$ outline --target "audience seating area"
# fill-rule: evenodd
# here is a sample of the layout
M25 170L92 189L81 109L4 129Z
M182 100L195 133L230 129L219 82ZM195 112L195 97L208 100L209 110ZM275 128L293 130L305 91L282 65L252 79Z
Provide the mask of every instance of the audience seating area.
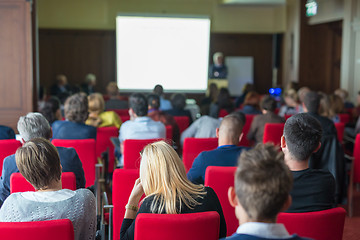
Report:
M2 171L3 164L4 158L5 158L10 155L15 154L16 150L21 146L21 142L13 139L9 140L0 140L0 174Z

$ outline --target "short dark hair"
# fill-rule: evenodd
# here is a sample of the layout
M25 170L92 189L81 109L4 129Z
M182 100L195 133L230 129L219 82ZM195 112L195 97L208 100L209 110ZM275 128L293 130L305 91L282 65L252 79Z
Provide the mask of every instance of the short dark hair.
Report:
M129 108L131 108L137 116L141 117L142 116L146 116L148 112L148 105L146 97L143 94L139 93L133 93L129 98Z
M65 102L64 108L65 118L70 121L80 123L84 123L88 117L88 100L86 94L78 93L69 97Z
M260 104L261 108L261 109L266 110L272 112L274 112L276 108L276 100L272 97L268 95L266 96L264 96Z
M48 121L51 125L54 121L58 120L56 117L56 113L60 108L61 103L59 99L55 96L51 96L49 99L44 102L44 106L43 104L39 109L39 112L43 114L43 115Z
M162 85L158 84L154 87L153 91L154 93L160 96L163 94L163 89Z
M310 115L306 113L301 113L293 116L288 119L287 120L284 127L284 135L287 147L291 155L298 161L303 161L307 160L318 146L321 141L322 133L322 128L320 122L316 119Z
M149 94L147 98L148 104L152 109L159 109L160 105L160 99L159 95L155 94Z
M320 96L317 92L311 91L307 93L306 94L303 102L306 108L309 113L318 113L320 104L321 97Z
M171 103L173 108L176 109L184 109L186 105L186 97L185 95L180 93L175 93L177 94L173 94L171 98Z

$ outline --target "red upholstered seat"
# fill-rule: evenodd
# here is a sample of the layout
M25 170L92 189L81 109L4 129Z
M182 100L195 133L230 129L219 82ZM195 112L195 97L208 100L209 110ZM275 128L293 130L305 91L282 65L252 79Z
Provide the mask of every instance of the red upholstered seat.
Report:
M322 211L301 213L281 213L278 215L277 222L279 223L283 223L290 234L296 234L300 236L318 240L342 240L345 218L346 212L343 208L339 207L331 209Z
M189 127L189 123L190 123L189 117L185 116L174 116L174 120L175 120L179 128L180 134L187 128Z
M113 111L117 113L120 117L123 116L129 116L129 109L110 109L107 111Z
M350 114L346 113L341 113L343 114L338 114L340 121L340 122L345 123L345 124L350 122Z
M81 139L71 140L53 139L52 141L53 145L63 147L71 147L75 149L81 161L83 166L86 183L85 187L88 187L94 185L95 181L95 166L96 162L95 145L95 140L93 139Z
M222 118L228 115L229 114L228 111L224 110L226 109L221 109L219 112L218 117L221 118Z
M139 169L115 169L113 174L112 197L112 203L114 207L113 210L113 239L116 240L120 239L120 231L122 222L125 212L125 206L127 203L135 182L139 177Z
M123 151L124 169L139 169L140 165L140 153L145 146L151 143L162 140L164 139L140 139L142 140L136 139L128 139L123 142Z
M344 142L343 141L344 134L345 124L346 123L341 122L337 123L334 124L336 128L337 132L337 136L340 143Z
M0 176L2 172L3 162L6 157L10 155L15 154L16 150L20 147L21 147L21 142L14 139L9 139L11 140L0 140Z
M201 152L206 151L212 150L218 147L218 139L216 138L185 138L183 146L183 153L182 158L183 156L183 162L185 166L186 171L188 171L192 166L194 160Z
M1 239L31 240L74 240L74 232L72 222L68 219L61 219L59 220L40 221L28 222L0 222L0 227Z
M109 149L109 159L108 172L113 172L114 166L115 157L114 154L114 146L111 141L111 137L118 137L119 135L119 129L116 127L99 127L101 128L97 128L96 149L96 155L97 157L101 157L101 153L107 151L105 150Z
M219 232L220 218L218 212L200 212L202 213L179 214L156 214L142 213L137 216L135 226L135 240L151 240L155 239L160 240L199 240L203 239L210 240L217 240L219 237Z
M246 114L246 120L245 124L243 128L243 136L239 144L239 146L246 146L248 147L252 145L252 143L247 139L247 135L250 129L251 124L253 120L253 118L257 115L254 115Z
M123 115L119 116L121 120L123 123L129 120L130 120L130 116L126 115Z
M166 128L166 139L167 139L171 140L173 137L173 129L171 125L167 125L165 126Z
M269 123L265 124L263 139L263 143L267 143L270 142L276 145L280 146L280 143L282 135L283 135L284 123Z
M229 236L236 232L239 222L235 215L235 210L230 204L228 198L228 190L230 186L234 186L234 175L237 167L226 167L210 166L206 168L205 179L204 185L212 188L216 193L218 197L223 210L224 215L227 227L227 236Z
M21 173L13 173L10 178L10 193L21 192L31 191L35 191L34 187L23 177ZM72 172L63 172L61 177L62 183L62 188L65 189L76 190L76 178L74 173Z

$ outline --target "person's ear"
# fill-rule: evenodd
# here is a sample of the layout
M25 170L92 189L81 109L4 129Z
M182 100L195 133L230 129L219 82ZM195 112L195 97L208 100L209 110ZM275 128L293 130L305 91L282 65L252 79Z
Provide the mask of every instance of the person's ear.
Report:
M240 143L243 137L243 132L242 132L239 137L239 143Z
M20 141L22 145L26 142L25 141L22 137L20 140Z
M314 153L318 151L321 147L321 143L320 141L317 147L313 152Z
M288 197L281 210L281 212L284 212L285 211L291 206L292 202L292 198L290 194L288 194Z
M216 137L219 138L219 128L216 128Z
M231 206L235 208L235 207L239 205L239 202L237 197L235 191L234 187L230 186L232 187L229 187L228 192L228 199Z
M281 138L281 148L286 148L286 143L285 138L283 135Z

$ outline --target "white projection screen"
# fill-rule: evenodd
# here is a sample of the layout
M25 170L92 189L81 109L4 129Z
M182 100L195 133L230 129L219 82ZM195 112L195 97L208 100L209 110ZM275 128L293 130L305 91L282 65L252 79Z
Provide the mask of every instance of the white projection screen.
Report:
M119 14L116 19L116 37L117 59L117 81L120 91L125 92L148 91L153 89L156 84L162 84L165 91L170 92L184 91L187 92L205 92L207 87L209 55L210 29L210 19L207 17L149 16L129 15Z

